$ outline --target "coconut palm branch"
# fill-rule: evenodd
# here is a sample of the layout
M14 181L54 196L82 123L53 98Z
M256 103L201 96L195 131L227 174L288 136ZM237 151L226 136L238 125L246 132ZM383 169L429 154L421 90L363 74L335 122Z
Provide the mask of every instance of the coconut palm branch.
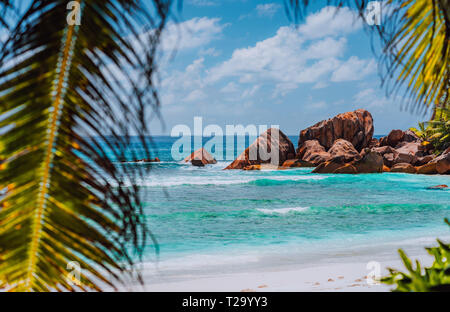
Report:
M54 291L101 290L108 286L116 288L128 273L133 274L133 252L140 253L149 235L144 220L136 181L145 174L144 169L123 165L118 160L136 156L129 149L132 134L137 136L145 148L142 157L150 158L149 142L144 137L149 133L145 118L159 106L153 81L156 68L154 58L160 35L170 12L171 0L158 0L146 1L147 7L137 0L80 0L81 25L67 22L67 0L31 0L25 11L18 10L21 0L0 0L2 30L8 30L8 38L0 48L0 287L10 291ZM68 270L75 261L82 269L74 281Z
M448 103L448 83L450 79L450 2L446 0L390 0L383 2L382 25L365 28L374 32L381 41L383 52L380 56L380 68L384 84L388 89L388 94L392 94L404 87L406 91L405 97L406 103L412 110L425 111L439 103L444 96L444 103ZM288 15L298 20L304 16L305 10L312 1L308 0L285 0ZM338 6L348 5L355 8L361 18L365 19L365 10L370 0L329 0L328 3Z

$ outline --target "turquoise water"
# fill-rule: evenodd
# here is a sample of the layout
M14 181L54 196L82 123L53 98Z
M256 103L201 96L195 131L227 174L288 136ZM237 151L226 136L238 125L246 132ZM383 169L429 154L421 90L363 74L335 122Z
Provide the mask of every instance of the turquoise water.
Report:
M243 254L276 250L278 254L295 250L305 253L309 251L367 245L419 238L424 236L447 237L450 231L443 219L450 216L450 190L430 190L426 187L442 184L450 185L450 176L429 176L394 173L350 175L324 175L312 174L310 168L264 171L221 170L232 161L220 161L214 165L199 168L171 159L170 149L175 139L167 137L156 137L155 142L156 154L163 162L154 164L148 176L138 183L143 187L143 198L149 226L159 243L161 261L197 254L216 255ZM147 253L149 259L154 257L154 248L150 244ZM298 138L290 137L295 145Z

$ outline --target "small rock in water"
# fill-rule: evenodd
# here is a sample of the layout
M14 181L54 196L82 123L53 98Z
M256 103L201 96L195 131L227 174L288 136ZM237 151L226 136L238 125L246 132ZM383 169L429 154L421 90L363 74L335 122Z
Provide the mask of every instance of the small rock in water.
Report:
M439 185L435 186L429 187L426 189L446 189L449 187L446 185Z
M155 163L160 162L160 159L157 157L153 159L146 159L148 158L136 160L130 161L125 160L121 160L122 163L130 162L131 163Z
M184 159L185 162L191 162L192 166L203 167L208 164L216 164L217 162L215 158L208 152L203 148L200 148Z

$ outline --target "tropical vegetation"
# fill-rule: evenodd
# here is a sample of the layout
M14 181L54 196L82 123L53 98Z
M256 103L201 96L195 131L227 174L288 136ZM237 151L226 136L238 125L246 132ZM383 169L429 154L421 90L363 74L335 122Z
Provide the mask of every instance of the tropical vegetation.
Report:
M419 122L419 129L415 128L410 129L423 140L422 144L433 150L435 154L440 154L448 148L450 147L450 108L436 108L434 116L430 121L426 122Z
M399 292L417 292L440 291L450 291L450 245L437 240L439 246L435 247L426 248L427 252L434 257L434 263L429 267L422 268L420 262L416 260L415 267L412 262L402 250L399 251L402 260L407 270L406 273L393 269L389 269L389 276L382 279L382 282L391 285L395 285L394 291ZM450 226L450 222L446 219L446 223Z
M145 138L148 134L148 117L159 105L153 81L156 68L154 58L161 32L170 13L171 0L155 0L144 3L136 0L80 0L75 8L74 20L68 20L68 1L64 0L0 0L0 20L2 35L6 35L0 46L0 140L1 144L0 197L0 287L10 291L78 291L101 290L107 287L117 288L127 274L135 274L133 267L135 253L140 254L150 234L143 217L136 179L147 172L127 167L113 160L123 158L128 150L132 134L140 138L141 144L146 147L143 157L150 158L149 142Z

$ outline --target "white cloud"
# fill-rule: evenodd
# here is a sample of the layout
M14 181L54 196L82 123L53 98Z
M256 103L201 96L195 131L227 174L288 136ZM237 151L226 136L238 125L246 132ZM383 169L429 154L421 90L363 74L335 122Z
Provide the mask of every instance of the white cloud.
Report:
M234 51L230 59L219 65L211 69L209 73L209 80L213 82L228 76L240 76L247 75L244 81L251 81L254 75L266 73L271 76L284 74L279 71L286 68L285 62L296 63L296 68L305 62L300 57L292 58L296 53L301 52L299 48L304 41L300 38L293 28L287 27L281 27L275 36L259 42L253 47L238 49Z
M323 88L329 82L338 82L359 80L375 71L375 62L371 60L363 60L355 56L348 59L342 59L347 46L347 40L344 36L356 31L361 27L361 23L355 23L355 13L346 7L336 12L336 7L327 7L314 14L310 15L304 24L298 28L292 27L280 27L274 36L258 42L253 46L235 50L229 59L207 70L208 75L204 81L208 84L213 84L222 79L236 77L241 84L260 84L266 82L275 83L274 96L285 95L303 83L315 83L314 88Z
M221 24L219 19L205 18L195 18L177 25L171 24L165 40L165 50L176 41L176 28L183 33L179 35L185 38L178 45L178 49L198 48L200 57L183 70L173 70L163 76L161 87L163 105L177 102L198 102L206 99L213 102L218 100L227 101L232 98L236 105L259 102L258 94L281 98L298 88L301 84L310 83L313 89L325 88L333 82L353 81L360 80L374 72L376 62L355 57L344 57L348 42L345 36L359 29L360 25L354 23L354 13L345 7L336 13L334 9L328 7L307 18L305 23L298 28L286 26L278 29L275 35L248 47L235 49L228 59L209 67L205 66L205 57L220 55L216 49L207 45L218 36L220 36L225 25ZM311 101L311 108L326 108L326 102ZM271 6L259 5L259 12L270 11Z
M261 86L259 85L255 85L243 91L242 98L246 98L254 96L258 90L259 90Z
M345 48L346 42L345 38L337 39L331 38L327 38L314 42L308 46L303 38L295 28L291 27L281 27L275 36L259 42L255 46L247 48L235 50L230 59L215 67L209 70L208 82L212 83L226 77L239 77L241 83L258 81L263 80L274 80L280 83L298 83L315 82L324 75L337 69L340 64L337 58L342 55Z
M184 101L187 102L194 102L202 100L206 98L208 96L201 90L195 90L191 92L190 92L186 98L184 98Z
M189 0L188 3L195 6L215 6L219 4L217 1L213 0Z
M329 84L323 81L320 81L316 83L313 87L313 89L322 89L327 87L328 85Z
M343 53L347 44L347 40L343 37L338 39L328 37L328 38L314 42L310 45L304 53L309 59L321 59L329 57L335 57L342 56Z
M390 100L385 96L381 95L379 91L378 92L374 89L372 88L368 88L363 90L362 90L355 95L354 98L354 102L359 105L361 106L365 106L367 108L381 108L393 104L391 100Z
M355 56L353 56L348 60L339 66L332 74L331 81L335 82L360 80L366 76L375 72L376 68L375 60L362 60Z
M201 90L204 86L203 78L204 74L204 57L197 59L192 63L186 67L184 71L172 71L169 73L165 73L159 88L161 92L161 103L165 105L175 104L176 100L181 101L194 101L203 98L201 93L194 91Z
M321 109L327 107L327 105L325 101L318 101L320 102L315 102L308 105L308 107L316 109Z
M276 13L281 7L282 6L277 3L269 3L265 4L261 4L257 5L256 10L258 16L273 17Z
M336 11L336 7L328 6L316 13L308 16L305 23L299 29L300 33L305 37L310 39L331 36L340 36L348 34L362 28L362 23L357 17L355 13L348 8L343 7Z
M204 61L204 57L197 59L191 64L187 66L183 72L177 71L172 72L163 79L161 85L162 88L171 90L178 89L183 89L185 90L193 88L198 88L203 86L203 77Z
M178 24L173 23L169 23L163 32L160 48L164 51L171 52L177 50L177 51L205 46L221 35L222 31L226 25L220 23L220 18L211 18L205 17L199 18L197 17Z
M234 82L230 82L220 90L223 93L233 93L238 91L239 90L237 84Z
M289 82L282 82L284 83L280 83L276 84L275 89L273 93L273 98L276 98L280 96L284 96L286 95L293 90L294 90L299 86L295 83Z
M211 56L216 57L220 55L221 53L222 52L212 47L211 48L205 49L200 50L199 55L204 56Z

